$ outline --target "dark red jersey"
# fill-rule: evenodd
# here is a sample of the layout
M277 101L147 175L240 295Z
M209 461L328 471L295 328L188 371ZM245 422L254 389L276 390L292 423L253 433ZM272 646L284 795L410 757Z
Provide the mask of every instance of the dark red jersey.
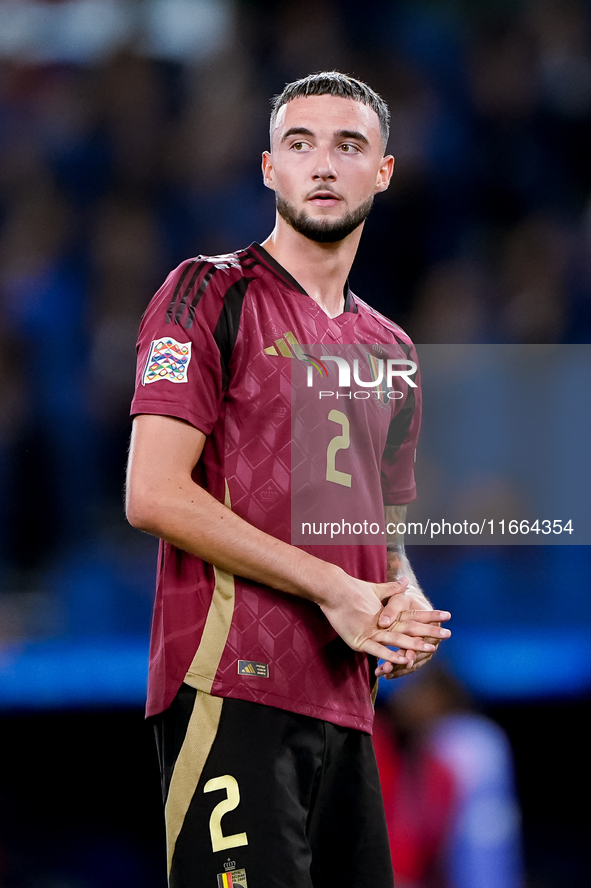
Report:
M138 340L138 367L132 414L164 414L189 422L208 436L193 479L248 522L341 567L349 574L373 582L386 581L386 548L383 527L369 531L370 513L375 516L383 505L407 503L415 497L414 454L420 424L420 393L414 348L405 333L348 291L344 313L332 320L300 286L260 245L220 257L198 257L184 262L169 276L145 312ZM147 712L150 715L168 708L182 682L217 696L246 699L371 732L372 721L371 687L374 678L366 655L355 653L336 634L316 604L239 577L233 576L167 543L161 543L153 623ZM388 369L399 365L408 375L394 375L395 385L385 386ZM313 517L326 518L326 503L332 503L331 521L315 522ZM300 399L305 388L310 400L307 407ZM324 517L306 506L316 503Z

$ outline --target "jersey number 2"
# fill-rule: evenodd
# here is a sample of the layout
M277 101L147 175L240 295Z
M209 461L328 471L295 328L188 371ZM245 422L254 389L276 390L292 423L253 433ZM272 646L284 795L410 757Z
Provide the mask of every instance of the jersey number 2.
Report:
M211 814L209 824L212 847L214 852L220 851L248 844L247 834L244 832L227 836L222 834L221 821L223 816L237 807L240 801L240 796L238 784L235 778L231 774L210 779L204 786L203 792L209 792L222 789L226 791L227 797L215 806Z
M337 435L330 440L327 449L326 480L351 488L351 474L337 470L335 464L336 455L338 451L349 448L350 444L350 427L348 417L340 411L332 409L327 416L329 420L338 424L341 426L342 434Z

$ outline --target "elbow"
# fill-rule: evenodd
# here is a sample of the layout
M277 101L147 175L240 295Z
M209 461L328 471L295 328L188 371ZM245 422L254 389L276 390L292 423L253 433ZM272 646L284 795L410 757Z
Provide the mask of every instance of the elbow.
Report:
M153 496L149 495L145 492L138 490L137 487L128 485L126 490L125 507L126 518L130 525L139 530L154 534L159 536L156 518L159 510Z

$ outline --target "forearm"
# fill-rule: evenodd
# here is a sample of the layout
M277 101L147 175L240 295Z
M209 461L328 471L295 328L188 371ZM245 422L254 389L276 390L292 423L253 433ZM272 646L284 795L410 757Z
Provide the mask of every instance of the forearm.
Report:
M431 607L430 603L418 581L407 556L404 544L404 534L398 533L397 528L404 525L406 521L407 505L390 505L385 507L386 526L390 531L387 536L387 580L393 582L405 577L409 579L409 590L416 590L424 599L427 604Z
M340 568L273 537L250 524L221 503L191 480L179 477L146 493L143 505L136 503L136 509L127 509L132 524L204 560L229 573L262 583L278 590L309 599L321 605L326 604L332 590L343 574Z
M418 581L411 566L405 551L403 544L389 542L387 546L387 552L388 566L387 577L388 581L394 581L399 580L402 576L409 578L409 585L418 587Z
M364 581L351 576L334 564L322 560L266 533L244 520L195 483L192 476L203 450L205 435L187 423L168 416L144 415L135 417L129 456L126 505L128 519L133 526L155 535L227 572L317 603L335 630L351 648L388 660L392 664L407 665L409 658L402 651L410 649L425 652L435 648L424 640L425 622L446 618L438 614L415 614L403 619L402 596L406 583L382 584ZM378 615L396 611L396 626L385 630L378 625ZM400 598L402 604L398 608L388 605L382 610L381 600ZM390 646L402 649L393 652Z

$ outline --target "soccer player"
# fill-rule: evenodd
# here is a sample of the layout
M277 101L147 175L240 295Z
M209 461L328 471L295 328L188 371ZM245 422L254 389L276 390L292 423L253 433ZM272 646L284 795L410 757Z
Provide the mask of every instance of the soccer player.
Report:
M413 345L403 331L351 293L346 281L374 195L388 187L395 159L385 154L389 115L383 100L365 84L334 71L293 82L275 99L271 119L271 145L262 162L264 184L276 192L276 226L265 242L227 255L188 259L172 272L152 301L141 323L127 491L128 521L161 539L152 634L147 714L154 718L165 800L169 884L175 888L246 886L253 888L392 888L392 873L379 784L371 740L375 676L399 677L425 663L449 631L440 625L450 614L433 609L418 586L399 540L387 554L386 545L311 538L311 544L292 545L292 482L299 465L312 466L307 476L312 501L371 508L384 502L387 522L398 525L415 493L413 462L420 420L420 390ZM310 368L309 382L322 377L323 393L312 387L315 427L292 434L292 375ZM354 395L340 386L349 347L357 386ZM379 385L386 368L402 367L394 385ZM303 349L320 344L319 361ZM362 375L360 353L374 375Z

